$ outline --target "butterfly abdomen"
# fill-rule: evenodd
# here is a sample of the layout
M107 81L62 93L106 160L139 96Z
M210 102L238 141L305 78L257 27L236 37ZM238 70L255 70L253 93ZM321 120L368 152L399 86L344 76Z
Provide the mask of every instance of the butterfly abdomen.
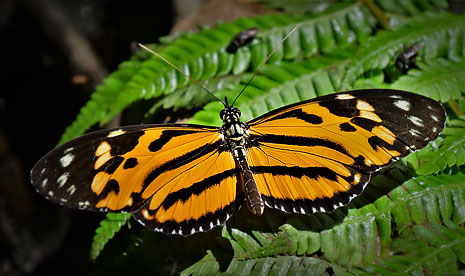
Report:
M246 156L246 150L247 141L249 141L249 136L247 126L240 121L240 110L232 107L227 107L221 112L221 117L224 123L221 129L224 135L224 139L230 152L231 152L234 157L236 166L239 171L238 181L243 191L244 191L248 206L251 212L255 215L259 215L263 214L264 208L264 202L261 196L261 194L255 181L254 176L249 166Z

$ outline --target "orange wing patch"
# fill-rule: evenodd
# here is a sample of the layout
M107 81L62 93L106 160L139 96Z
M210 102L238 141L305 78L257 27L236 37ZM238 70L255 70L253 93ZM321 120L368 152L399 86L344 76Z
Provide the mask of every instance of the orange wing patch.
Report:
M237 173L232 155L228 151L224 151L220 149L171 170L163 172L153 180L143 193L154 194L133 216L143 224L152 229L181 234L189 234L210 229L225 222L236 208L236 201L238 197L236 193Z

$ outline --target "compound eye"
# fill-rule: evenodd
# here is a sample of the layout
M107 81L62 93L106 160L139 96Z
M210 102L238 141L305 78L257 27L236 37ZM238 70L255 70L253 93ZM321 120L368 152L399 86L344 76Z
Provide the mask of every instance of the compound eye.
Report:
M225 109L224 109L220 111L220 115L219 113L221 119L223 120L225 115Z

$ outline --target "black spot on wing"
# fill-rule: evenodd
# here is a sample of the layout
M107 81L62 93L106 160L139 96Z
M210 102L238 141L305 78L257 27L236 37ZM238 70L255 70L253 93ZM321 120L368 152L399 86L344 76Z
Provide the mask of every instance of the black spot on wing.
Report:
M268 173L274 175L289 175L294 177L301 178L304 176L315 179L322 177L335 181L337 180L337 174L333 171L327 168L323 167L300 167L294 166L290 167L286 166L254 166L250 168L254 174L261 174Z
M117 180L113 179L110 179L106 184L104 188L99 196L99 198L106 198L110 192L114 192L116 195L118 194L120 190L120 186Z
M319 124L323 123L323 121L322 117L315 114L310 114L305 112L301 109L294 109L273 117L265 121L272 121L282 119L291 118L295 118L303 120L311 124Z
M101 166L98 170L99 171L103 171L109 174L113 174L116 170L121 164L124 160L125 159L121 156L114 156Z
M336 99L332 98L334 99L323 101L319 101L318 104L323 107L327 108L331 113L341 117L351 118L352 117L359 116L360 112L356 107L357 102L357 98L349 99ZM352 93L349 94L353 95Z
M344 132L354 132L358 130L349 123L343 123L339 125L340 130Z
M128 158L125 162L123 166L124 170L136 167L138 164L138 162L136 158Z
M164 130L158 139L155 140L151 142L148 149L152 152L155 152L159 150L168 142L174 137L188 134L195 133L198 131L192 130Z
M139 142L139 138L146 133L142 130L138 131L130 132L125 133L125 134L107 138L106 141L110 144L111 148L110 152L112 156L123 155L128 152L133 150L138 144Z
M369 119L360 117L355 117L351 119L350 122L366 130L371 132L372 131L374 127L381 125L382 124Z

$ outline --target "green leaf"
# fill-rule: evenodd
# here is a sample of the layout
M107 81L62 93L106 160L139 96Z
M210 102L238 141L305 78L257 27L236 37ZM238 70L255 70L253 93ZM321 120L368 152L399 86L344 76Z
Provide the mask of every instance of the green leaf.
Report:
M269 64L281 61L282 59L291 60L299 59L303 56L309 56L319 53L324 53L341 47L345 47L356 41L361 41L370 34L375 26L375 19L361 3L356 2L336 5L319 17L312 14L277 14L258 16L251 18L241 18L231 23L219 24L215 29L205 29L198 33L188 33L168 44L163 48L157 49L158 53L169 60L196 80L208 80L226 75L230 73L237 74L242 73L251 68L256 68L258 63L263 60L264 54L270 52L295 24L299 24L299 28L276 52L268 62ZM171 102L182 98L187 82L186 78L156 57L142 52L134 56L131 60L120 65L118 70L110 75L91 97L90 101L81 110L75 121L66 130L60 141L62 143L83 133L95 124L105 124L131 104L142 99L146 100L171 95ZM228 54L224 49L236 33L249 27L257 27L261 30L252 46L240 48L235 54ZM325 30L316 30L324 25ZM324 36L319 37L324 31Z
M347 70L341 85L341 90L349 88L360 75L369 70L386 68L388 64L393 64L395 60L395 56L402 51L404 45L410 45L416 42L423 41L425 46L420 52L424 55L425 59L430 59L436 57L446 57L450 59L455 59L463 54L460 46L465 38L462 34L465 29L465 17L444 13L426 13L428 14L417 15L403 26L395 30L388 30L379 32L362 46L351 62L347 64ZM454 38L452 41L450 37Z
M316 57L309 60L291 63L283 62L272 65L265 65L261 71L247 88L238 100L237 104L242 113L242 118L245 122L276 108L318 96L328 94L335 91L335 83L342 75L340 69L346 61L341 59L325 57ZM223 106L216 103L215 108L209 105L194 115L194 120L189 123L209 125L222 125L218 115ZM239 91L243 86L236 86L236 91ZM237 95L233 90L228 90L233 95ZM244 84L248 79L244 78ZM221 94L220 90L217 94Z
M387 260L381 260L380 265L389 268L392 274L396 274L411 275L415 274L428 275L458 275L458 271L457 260L463 264L463 254L465 246L465 235L464 228L450 223L448 227L437 224L431 224L427 226L421 225L416 225L410 230L405 232L393 241L392 248L396 253ZM375 264L365 270L372 272L376 271Z
M96 230L91 247L90 256L90 260L95 261L100 254L104 247L107 242L114 237L115 233L119 231L123 225L127 223L131 216L131 214L125 213L107 213L106 218L100 222L100 226Z
M441 135L441 139L438 140L417 152L406 157L405 159L416 171L419 175L426 175L434 173L437 173L453 166L460 166L465 164L465 121L459 120L452 120L454 121L449 121L448 126L446 126Z
M465 92L465 58L460 59L457 61L448 60L441 58L436 59L432 59L417 63L419 70L414 69L409 71L408 75L402 77L396 82L392 84L392 88L397 89L411 91L434 99L442 102L446 102L452 99L456 100L460 98L464 90Z

